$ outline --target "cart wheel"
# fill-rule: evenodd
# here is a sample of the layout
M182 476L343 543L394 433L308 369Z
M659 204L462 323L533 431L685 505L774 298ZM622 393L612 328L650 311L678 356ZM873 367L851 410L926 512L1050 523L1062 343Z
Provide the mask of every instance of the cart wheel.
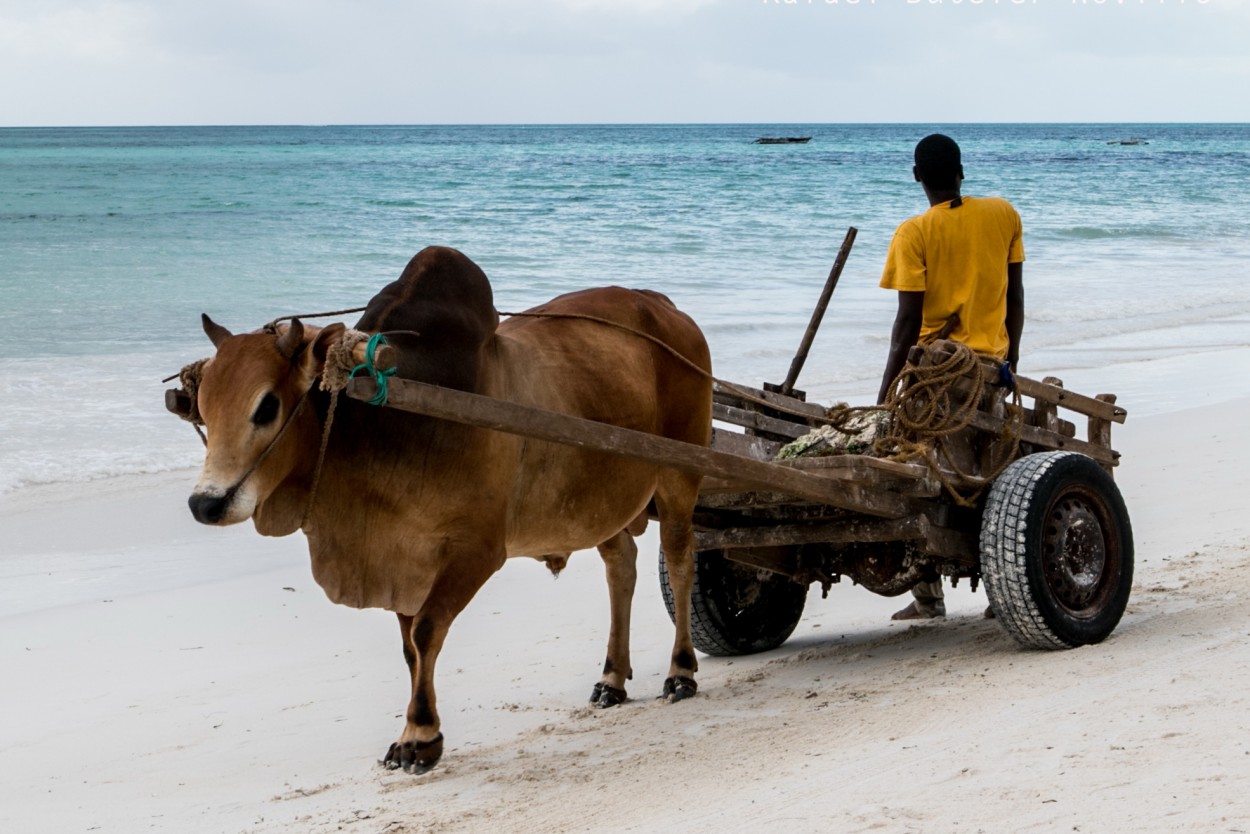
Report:
M792 633L802 615L808 587L797 583L786 576L730 560L719 549L695 553L695 576L693 584L691 626L693 645L710 656L734 656L766 651L780 646ZM661 591L671 620L674 616L674 604L663 553L659 561Z
M1044 452L1026 456L1012 463L992 484L984 511L980 541L982 572L990 604L1000 623L1018 642L1027 647L1057 649L1097 643L1112 633L1127 606L1133 574L1133 543L1130 522L1121 494L1110 476L1092 458L1073 452Z

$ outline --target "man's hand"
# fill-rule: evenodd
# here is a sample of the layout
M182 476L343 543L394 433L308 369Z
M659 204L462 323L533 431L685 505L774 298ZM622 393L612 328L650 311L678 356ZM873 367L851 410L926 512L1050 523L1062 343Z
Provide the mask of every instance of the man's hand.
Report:
M908 351L917 343L923 320L923 308L925 293L921 291L899 291L898 309L891 336L891 346L877 400L878 404L883 403L894 380L905 365Z

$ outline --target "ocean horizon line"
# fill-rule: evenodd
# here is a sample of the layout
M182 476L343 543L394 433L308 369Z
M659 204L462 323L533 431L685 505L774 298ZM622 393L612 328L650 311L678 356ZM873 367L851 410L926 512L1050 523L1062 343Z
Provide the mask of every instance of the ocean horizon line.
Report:
M314 123L291 122L223 123L78 124L0 125L0 131L57 130L92 130L237 129L275 128L280 129L333 129L492 128L552 128L693 127L765 127L788 126L827 127L999 127L1022 126L1120 127L1127 126L1250 126L1250 121L1199 120L1195 121L1144 120L1139 121L1034 121L740 121L670 122L651 121L629 122L404 122L336 122Z

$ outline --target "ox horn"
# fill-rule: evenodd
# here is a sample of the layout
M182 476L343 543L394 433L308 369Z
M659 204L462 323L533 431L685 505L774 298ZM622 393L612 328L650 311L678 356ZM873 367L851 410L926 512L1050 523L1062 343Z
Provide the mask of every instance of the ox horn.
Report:
M289 360L294 358L300 350L303 344L304 334L304 327L298 318L293 318L286 331L279 335L276 342L276 348L282 356Z
M202 322L203 328L206 334L210 339L215 347L219 347L223 340L232 336L231 332L222 326L216 323L206 314L202 314Z

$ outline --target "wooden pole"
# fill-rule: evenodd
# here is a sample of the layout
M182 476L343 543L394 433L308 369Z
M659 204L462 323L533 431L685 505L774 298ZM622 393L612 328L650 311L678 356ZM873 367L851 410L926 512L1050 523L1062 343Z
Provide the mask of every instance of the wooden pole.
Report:
M820 326L833 292L842 272L857 234L856 227L849 227L845 237L812 315L800 345L784 382L779 388L779 392L786 395L792 394L797 379L804 365L817 332Z
M374 368L379 371L389 371L397 366L398 355L395 348L388 344L381 344L376 348L374 356ZM367 357L367 342L358 342L352 348L352 359L355 365L365 364Z
M387 406L456 422L620 456L691 473L727 479L746 488L771 489L814 502L885 518L895 518L920 513L922 504L901 495L841 479L834 473L821 475L639 431L412 380L391 379ZM376 392L376 383L368 378L352 378L345 392L353 399L369 400Z

